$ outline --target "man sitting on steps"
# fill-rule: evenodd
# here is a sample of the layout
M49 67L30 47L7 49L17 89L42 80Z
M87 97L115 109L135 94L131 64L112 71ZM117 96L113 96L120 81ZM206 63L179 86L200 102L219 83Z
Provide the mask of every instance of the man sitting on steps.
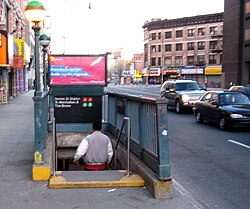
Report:
M113 155L113 150L110 138L106 135L102 133L101 132L102 126L102 122L99 120L94 122L92 126L93 132L89 135L87 136L83 139L78 147L74 157L74 163L78 164L78 160L82 157L84 164L84 170L105 170L109 164Z

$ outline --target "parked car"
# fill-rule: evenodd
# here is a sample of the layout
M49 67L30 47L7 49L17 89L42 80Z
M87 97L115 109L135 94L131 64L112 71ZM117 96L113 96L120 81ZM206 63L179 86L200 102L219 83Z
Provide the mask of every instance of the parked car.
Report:
M240 92L248 96L249 100L250 98L250 86L242 86L238 85L236 86L232 86L229 88L229 92L230 91Z
M163 83L161 87L161 96L166 98L167 100L168 109L176 109L174 110L178 113L184 112L182 111L189 109L191 110L194 106L194 105L199 99L206 91L201 89L198 84L197 81L189 80L168 80Z
M225 129L231 127L250 127L250 102L249 98L245 95L239 92L225 91L209 91L195 104L194 111L197 123L202 123L206 120L218 124L220 129Z

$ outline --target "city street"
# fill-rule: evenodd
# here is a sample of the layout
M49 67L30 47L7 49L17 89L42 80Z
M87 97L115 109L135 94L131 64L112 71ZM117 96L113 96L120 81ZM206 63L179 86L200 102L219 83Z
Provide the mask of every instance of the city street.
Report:
M244 209L249 207L250 203L249 195L250 181L250 143L249 130L220 131L217 126L209 124L197 124L192 113L177 114L173 111L169 111L168 118L168 124L170 136L170 161L172 172L172 176L189 192L203 204L206 208L221 209ZM114 89L127 93L153 97L157 98L160 93L160 86L126 85L124 86L114 86L106 88L114 91Z

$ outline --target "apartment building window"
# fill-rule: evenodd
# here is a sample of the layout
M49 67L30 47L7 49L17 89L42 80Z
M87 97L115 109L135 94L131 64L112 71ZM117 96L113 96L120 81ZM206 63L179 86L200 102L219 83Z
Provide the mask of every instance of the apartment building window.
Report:
M161 45L158 45L158 52L161 52Z
M245 14L249 14L250 12L250 2L246 2L245 5Z
M209 55L209 64L216 64L216 55Z
M151 53L155 53L156 51L156 46L154 45L152 46L151 47Z
M165 44L165 52L173 51L172 50L172 45L170 44Z
M145 44L144 47L144 53L145 51L144 56L144 61L147 62L148 60L148 44Z
M198 42L198 50L204 50L205 48L205 42L203 40L202 42Z
M205 56L203 55L198 55L197 58L197 65L205 65Z
M158 66L161 66L161 57L158 57Z
M194 56L188 56L187 59L187 65L190 65L188 66L193 65L194 65Z
M215 26L211 27L210 28L210 35L214 35L216 33L217 29L217 27Z
M172 64L172 57L165 57L164 60L164 65L167 66L171 66Z
M161 32L159 32L158 35L158 39L161 39Z
M188 37L192 37L195 36L195 29L188 29Z
M151 36L151 40L156 40L156 33L152 33Z
M209 44L209 49L216 49L217 43L217 41L210 41Z
M151 66L156 66L156 58L151 58Z
M188 45L187 46L188 50L194 50L195 44L194 42L190 42L186 44Z
M205 34L205 28L198 28L198 36L204 36Z
M248 40L249 42L250 38L250 29L246 29L245 32L245 40L247 41Z
M176 46L176 51L182 51L183 49L183 44L181 43L177 43Z
M176 33L176 38L184 37L183 36L183 30L177 30Z
M170 31L166 32L165 33L165 39L169 39L172 38L172 32Z
M175 59L175 65L182 65L183 64L183 60L182 56L176 56Z

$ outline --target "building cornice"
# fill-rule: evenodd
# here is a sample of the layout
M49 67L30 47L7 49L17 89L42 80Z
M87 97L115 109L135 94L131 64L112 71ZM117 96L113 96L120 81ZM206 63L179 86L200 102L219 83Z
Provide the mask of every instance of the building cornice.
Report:
M223 11L222 13L218 13L203 15L194 16L190 17L186 17L168 20L168 19L161 20L157 19L150 22L146 22L143 26L143 27L141 28L146 29L149 31L153 30L171 28L180 27L192 25L206 24L210 23L223 22Z

